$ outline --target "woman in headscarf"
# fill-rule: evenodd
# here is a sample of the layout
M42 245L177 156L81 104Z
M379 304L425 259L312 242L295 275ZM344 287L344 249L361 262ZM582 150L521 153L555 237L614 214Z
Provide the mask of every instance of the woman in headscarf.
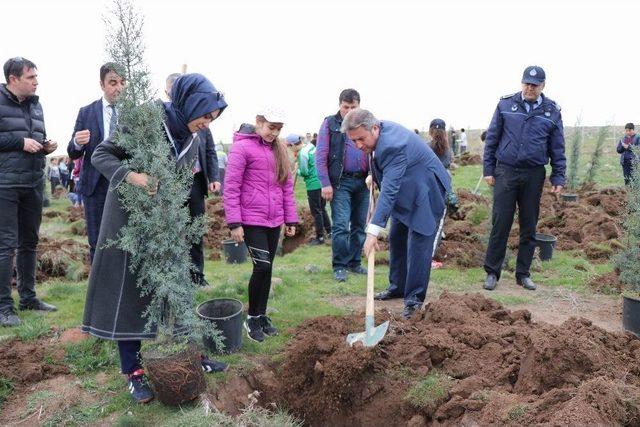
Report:
M102 223L88 287L82 329L99 338L117 341L122 373L126 375L128 388L135 402L146 403L152 399L153 395L144 377L140 355L141 339L155 339L155 332L144 331L147 320L143 315L152 296L140 296L136 275L130 271L129 253L113 245L105 246L106 242L117 239L118 231L128 223L128 215L119 198L117 188L122 185L142 186L152 193L156 190L153 181L147 174L131 170L124 161L129 155L111 140L107 139L97 147L92 157L93 166L109 180L109 189L105 203ZM206 127L222 113L227 105L223 97L204 76L197 74L185 74L174 83L171 93L172 102L164 104L163 128L167 142L171 147L171 154L178 166L191 167L197 157L199 140L196 133ZM203 357L203 370L208 371L219 370L227 366Z

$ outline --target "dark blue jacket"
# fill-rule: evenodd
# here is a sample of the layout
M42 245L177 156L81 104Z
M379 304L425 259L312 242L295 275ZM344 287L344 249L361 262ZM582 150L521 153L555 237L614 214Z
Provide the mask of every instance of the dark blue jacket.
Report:
M343 165L346 147L346 135L340 131L343 119L339 112L335 115L326 117L330 137L329 152L327 163L327 167L330 181L332 185L337 187L339 183L344 167Z
M388 121L382 121L380 134L373 155L374 177L381 190L371 223L384 228L391 215L396 219L415 231L426 236L433 234L437 228L438 222L445 210L445 194L451 190L451 181L449 175L436 155L420 136L398 124Z
M631 165L634 159L635 155L633 151L633 147L637 147L634 149L637 150L640 145L640 136L636 134L633 138L632 143L629 147L625 149L622 145L625 139L624 137L620 139L617 145L616 151L620 154L620 164L623 165L627 164Z
M80 175L80 193L84 196L92 196L102 176L98 170L93 167L92 160L92 154L97 147L104 139L103 109L102 98L88 105L80 108L77 118L72 136L67 148L67 152L70 158L77 159L84 155L84 159ZM75 147L74 140L76 132L89 129L90 133L90 139L88 144L81 146L79 150ZM107 179L103 177L105 184Z
M550 180L553 185L565 185L565 176L566 164L562 117L559 106L553 101L542 95L542 104L532 111L527 112L520 92L511 95L505 96L500 99L487 132L484 155L484 176L493 176L497 161L518 168L528 168L545 165L550 161L552 169Z

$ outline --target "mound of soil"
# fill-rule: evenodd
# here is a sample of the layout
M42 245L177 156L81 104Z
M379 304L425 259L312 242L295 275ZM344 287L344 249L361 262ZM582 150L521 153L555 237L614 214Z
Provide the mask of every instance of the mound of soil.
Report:
M78 206L79 207L69 206L67 208L68 217L68 221L72 223L85 218L84 209L84 207Z
M219 252L222 248L222 241L230 238L230 232L226 225L223 203L221 198L217 197L218 198L208 198L206 204L206 214L208 223L207 232L204 236L203 240L205 247L216 250L211 253L218 253L218 260L219 258Z
M54 277L68 277L73 280L81 280L89 276L90 265L88 260L89 248L87 243L81 243L75 240L70 239L60 240L51 238L44 236L40 236L37 252L37 260L36 281L42 282Z
M478 165L482 163L482 159L480 155L478 154L473 154L469 152L465 152L460 155L460 159L459 161L460 165L464 166L473 165Z
M465 189L458 189L457 193L460 207L456 213L445 218L444 230L445 236L438 247L434 259L449 265L454 265L464 268L478 267L482 265L486 249L485 241L488 230L487 219L481 221L477 225L471 220L472 212L479 206L488 210L490 203L488 199L480 195L476 195Z
M63 365L64 351L63 349L47 345L47 340L41 340L37 342L23 342L16 339L0 344L0 378L7 378L13 383L14 387L25 386L62 374L66 374L69 372L67 367Z
M560 250L582 250L591 261L607 262L610 257L624 247L620 240L624 237L622 224L626 201L626 190L621 187L579 191L578 202L562 202L559 197L550 193L546 186L541 201L538 232L556 236L558 240L555 247ZM459 212L446 218L444 228L445 236L433 258L449 265L453 264L462 268L482 266L488 238L490 218L476 215L480 207L490 210L490 199L462 190L457 190L460 206ZM508 243L509 249L518 250L519 228L516 218L512 227Z
M220 260L220 252L222 249L222 241L230 238L230 233L226 225L223 202L221 198L209 198L206 203L206 212L208 223L207 232L203 238L205 247L214 250L209 254L209 259L216 260ZM300 222L296 229L296 234L292 237L285 237L283 240L283 248L284 254L290 253L294 251L299 247L307 243L311 238L315 237L315 233L313 225L313 218L308 207L298 208Z
M640 421L640 339L632 335L607 332L584 319L571 318L559 326L532 323L529 311L508 311L497 302L479 294L457 295L446 292L409 321L391 320L391 327L382 342L374 348L349 348L345 341L346 334L363 330L363 316L317 318L307 321L293 331L293 338L286 350L283 363L272 378L259 386L263 390L262 403L275 402L289 409L311 426L484 425L638 425ZM444 378L435 389L433 378Z
M612 271L601 275L600 275L592 279L588 284L592 288L598 292L609 293L622 293L625 288L624 284L620 281L618 271Z

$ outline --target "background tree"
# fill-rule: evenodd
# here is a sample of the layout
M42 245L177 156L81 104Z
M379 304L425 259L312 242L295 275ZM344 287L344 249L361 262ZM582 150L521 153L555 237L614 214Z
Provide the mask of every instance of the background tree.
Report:
M595 178L602 164L602 158L604 145L608 135L609 130L610 130L609 126L604 126L599 129L596 140L596 145L594 150L592 154L588 170L585 178L583 183L583 187L591 187L595 185Z
M578 184L578 163L581 149L582 137L580 125L582 118L578 118L574 127L574 132L569 143L569 151L567 173L567 189L571 191L575 191Z

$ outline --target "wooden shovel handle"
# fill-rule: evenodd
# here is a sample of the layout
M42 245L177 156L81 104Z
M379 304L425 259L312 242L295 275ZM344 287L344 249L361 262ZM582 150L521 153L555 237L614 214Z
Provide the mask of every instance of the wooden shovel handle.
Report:
M373 316L374 312L374 282L375 254L375 250L373 247L368 256L367 281L367 289L366 312L366 316Z

